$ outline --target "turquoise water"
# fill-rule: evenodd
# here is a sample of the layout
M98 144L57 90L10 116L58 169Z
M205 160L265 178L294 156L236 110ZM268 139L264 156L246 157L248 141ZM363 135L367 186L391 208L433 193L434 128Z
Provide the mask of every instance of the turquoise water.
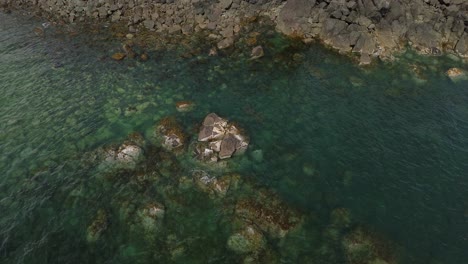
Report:
M349 208L353 224L365 227L391 243L399 263L466 263L468 258L468 86L467 80L451 81L444 72L451 67L468 68L457 59L450 57L421 57L408 52L392 63L380 63L369 68L359 68L352 61L318 45L304 47L270 32L261 41L267 55L256 62L248 60L250 49L233 55L222 53L216 57L207 57L208 49L193 57L179 56L185 51L169 50L147 51L151 60L144 62L128 59L118 63L109 57L120 50L121 42L104 34L70 34L75 29L48 27L43 37L36 36L33 30L44 22L15 15L0 14L0 147L2 154L0 158L0 263L242 263L246 256L228 249L227 242L235 227L222 208L229 208L243 195L257 196L257 188L266 188L303 216L302 226L282 239L266 236L266 248L254 263L349 263L342 247L348 228L338 232L335 239L329 239L330 213L337 208ZM104 173L86 158L95 150L110 144L120 144L133 132L140 132L149 143L155 123L167 116L174 116L193 139L204 116L212 112L239 123L251 137L249 149L245 155L233 158L226 169L211 170L191 160L188 154L175 156L147 143L145 150L146 164L135 171L121 170ZM229 171L238 173L247 187L223 199L214 199L194 186L182 187L185 179L191 182L192 172L202 168L217 177ZM165 215L157 230L147 231L139 221L139 209L151 203L165 204ZM105 211L107 227L96 241L89 241L89 227ZM187 99L195 103L194 111L186 113L177 112L175 102Z

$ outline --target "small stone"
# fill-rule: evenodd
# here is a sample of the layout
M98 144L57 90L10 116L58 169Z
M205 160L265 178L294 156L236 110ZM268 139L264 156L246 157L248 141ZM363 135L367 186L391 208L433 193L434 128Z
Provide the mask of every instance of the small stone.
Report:
M231 37L227 37L229 38L226 38L217 43L218 50L219 49L225 49L233 45L234 43L234 39Z
M140 56L140 58L142 61L146 61L150 58L149 57L146 53L142 53Z
M262 46L257 46L253 48L251 54L251 58L252 60L260 58L264 56L264 52Z
M44 30L40 27L35 27L33 31L36 35L37 36L41 37L44 36Z
M217 56L218 54L216 47L214 47L210 49L208 55L209 56Z
M126 33L126 38L129 39L133 39L134 37L134 35L130 33L128 33L127 35Z
M125 53L116 53L112 55L112 59L117 60L115 61L120 61L124 59L126 55Z
M180 102L176 102L176 110L179 112L188 112L193 110L195 104L193 102L189 101L178 101Z

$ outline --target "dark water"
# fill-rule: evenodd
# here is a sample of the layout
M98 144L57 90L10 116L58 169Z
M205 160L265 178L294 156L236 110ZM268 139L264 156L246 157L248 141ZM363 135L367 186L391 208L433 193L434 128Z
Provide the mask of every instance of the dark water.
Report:
M279 243L271 242L281 263L346 263L341 249L330 249L331 253L323 254L326 242L320 234L327 225L330 212L336 208L349 208L354 220L395 243L401 252L400 263L468 263L468 82L464 80L452 81L444 73L450 67L468 68L455 57L421 57L408 52L393 63L381 63L368 69L359 68L349 60L317 45L304 49L290 49L290 41L272 34L263 41L267 56L256 62L248 61L248 55L210 57L202 55L184 59L175 53L156 51L149 53L151 59L145 63L137 60L113 61L108 57L120 49L120 42L97 35L78 35L55 33L53 27L46 29L44 38L36 36L32 30L43 22L13 15L0 14L0 172L0 263L242 263L242 258L225 248L230 229L223 228L213 201L197 192L186 191L188 206L172 211L161 182L148 184L156 187L146 188L130 180L101 180L95 171L83 165L83 155L103 145L122 142L133 130L149 136L156 122L166 116L175 116L191 132L211 111L242 124L251 137L248 153L232 161L241 175L258 184L275 190L283 200L307 216L302 233ZM142 204L153 199L165 202L166 214L162 232L149 243L145 237L131 231L134 223L119 219L122 204ZM111 213L110 226L97 242L90 243L86 238L87 229L101 208ZM188 100L195 102L195 110L188 113L177 113L174 102ZM181 256L171 258L170 243L185 246ZM179 174L188 173L194 165L180 157ZM263 158L255 157L260 150Z

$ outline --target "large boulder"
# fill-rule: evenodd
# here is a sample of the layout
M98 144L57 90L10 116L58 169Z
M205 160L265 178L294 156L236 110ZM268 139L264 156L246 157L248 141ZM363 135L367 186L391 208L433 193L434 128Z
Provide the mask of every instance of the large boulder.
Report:
M281 32L287 35L295 34L302 35L308 31L308 18L310 17L311 13L316 1L314 0L288 0L279 13L277 20L277 29Z
M199 132L198 139L199 143L195 149L195 154L199 160L216 162L219 159L224 159L229 158L235 154L243 154L247 148L249 143L249 139L239 127L238 125L229 122L225 119L220 117L214 113L210 113L205 118Z

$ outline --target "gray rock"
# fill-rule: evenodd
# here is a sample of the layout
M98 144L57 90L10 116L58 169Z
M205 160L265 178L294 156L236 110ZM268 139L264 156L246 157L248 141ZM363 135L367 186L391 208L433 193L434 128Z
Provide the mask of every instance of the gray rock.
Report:
M289 35L295 32L298 33L305 33L307 26L307 18L311 13L312 9L315 4L316 0L288 0L278 15L277 28L282 32Z
M238 140L232 135L230 134L223 138L223 139L221 143L219 154L219 158L222 159L230 158L236 150L236 147L238 143Z
M468 57L468 35L466 32L460 39L457 43L455 49L456 52L463 57Z
M256 59L260 58L264 56L264 52L262 46L257 46L253 48L251 54L251 59Z
M234 43L234 39L231 37L227 38L225 38L219 42L217 44L217 48L220 49L224 49L229 47L233 45Z
M150 30L153 29L154 29L155 25L155 22L152 20L145 20L143 23L146 28Z
M220 2L219 3L221 8L226 10L230 8L233 2L232 0L220 0Z

